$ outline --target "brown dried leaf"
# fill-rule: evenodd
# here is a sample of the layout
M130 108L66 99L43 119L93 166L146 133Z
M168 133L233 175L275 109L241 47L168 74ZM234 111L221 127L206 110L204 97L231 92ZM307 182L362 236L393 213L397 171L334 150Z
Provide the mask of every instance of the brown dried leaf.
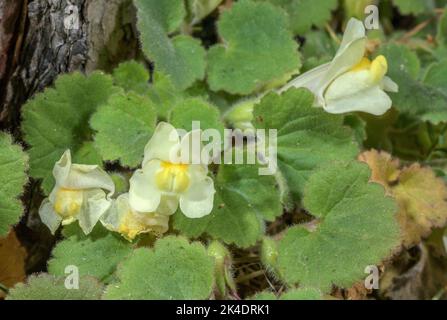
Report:
M384 186L388 194L392 193L391 192L391 185L395 183L400 173L399 166L399 161L396 159L392 159L391 155L385 152L373 150L369 150L371 151L366 151L359 155L358 160L367 163L371 169L372 173L371 180L375 182L379 183Z
M441 179L437 178L432 169L416 164L400 169L398 160L393 160L391 156L384 152L379 152L375 150L363 152L359 157L359 160L367 163L370 167L372 171L371 180L381 184L386 188L387 192L397 200L399 207L398 220L401 226L402 234L402 240L404 247L410 247L420 242L421 238L428 236L433 228L444 226L447 222L447 187Z
M24 247L22 247L14 231L11 231L6 238L0 238L0 283L5 286L9 288L13 287L17 283L22 282L26 279L25 264L25 260L27 256L27 253ZM0 291L0 298L4 297L3 291Z

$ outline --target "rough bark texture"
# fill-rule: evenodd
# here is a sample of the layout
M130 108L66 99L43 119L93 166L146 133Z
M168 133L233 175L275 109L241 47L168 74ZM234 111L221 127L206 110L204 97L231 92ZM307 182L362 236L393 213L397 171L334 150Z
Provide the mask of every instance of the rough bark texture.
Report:
M135 28L133 24L135 15L131 0L1 0L0 17L6 17L0 20L0 39L6 38L6 48L1 48L0 54L8 53L6 57L0 56L0 72L1 70L1 61L6 61L7 70L0 74L1 79L0 114L0 127L18 129L20 113L20 106L35 93L52 84L58 74L75 71L90 71L97 68L108 70L122 60L134 57L138 51L138 45Z
M121 61L134 58L139 52L135 26L135 11L131 0L0 0L0 130L11 131L19 142L21 137L20 128L20 110L24 103L36 93L51 85L59 74L75 71L89 72L95 69L109 71ZM26 206L26 216L15 230L28 251L27 272L43 271L55 239L40 221L37 210L42 199L38 183L33 181L26 189L23 199Z

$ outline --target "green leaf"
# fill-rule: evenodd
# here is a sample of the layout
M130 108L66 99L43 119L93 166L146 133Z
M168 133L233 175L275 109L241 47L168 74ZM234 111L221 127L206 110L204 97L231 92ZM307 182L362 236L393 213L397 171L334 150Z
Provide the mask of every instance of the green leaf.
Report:
M79 289L67 289L65 286L66 277L57 277L47 274L31 275L25 284L18 284L12 289L10 291L6 299L9 300L99 300L101 297L103 289L102 285L95 279L91 277L81 277L79 280Z
M94 143L91 141L85 141L79 148L76 153L73 157L73 162L76 163L80 163L90 165L102 165L102 158L95 147L94 148Z
M254 109L254 124L256 128L269 130L270 129L277 129L277 149L278 167L287 181L290 190L295 200L300 200L304 186L310 174L318 167L337 160L347 160L354 159L359 152L353 133L349 128L343 126L343 117L327 113L320 108L313 107L314 97L311 92L305 89L291 89L280 95L273 93L266 95Z
M284 11L288 13L290 22L290 26L294 34L302 35L306 32L310 30L312 26L321 27L331 19L331 12L337 8L338 4L337 0L329 0L319 1L318 4L313 0L260 0L263 1L267 1L284 9Z
M293 39L292 34L288 29L287 18L283 11L267 3L257 3L247 0L243 0L234 4L230 10L224 12L218 22L218 31L225 44L216 44L209 50L208 59L209 66L208 73L208 83L213 91L223 90L233 94L249 94L280 80L288 80L292 74L297 72L301 64L297 50L298 45Z
M447 60L438 63L434 63L428 67L423 82L428 85L437 89L447 96Z
M155 127L156 121L156 112L152 102L147 98L139 95L133 92L114 94L106 104L102 105L92 117L90 121L91 127L96 131L95 140L95 146L104 160L112 161L116 160L120 160L121 164L125 166L134 167L138 166L142 160L144 152L144 147L151 137Z
M247 247L256 243L264 233L264 220L272 221L282 213L279 191L275 184L274 176L259 176L257 165L229 165L221 165L215 183L216 192L213 210L210 215L197 219L189 219L179 212L174 216L174 227L189 237L196 237L205 233L228 244L235 244L240 247Z
M320 290L312 288L299 288L297 289L292 289L288 291L281 295L280 300L322 300L322 294Z
M38 94L23 107L23 120L22 129L25 135L25 140L31 147L29 151L30 159L30 173L33 178L43 178L42 186L45 192L49 193L54 183L52 170L55 163L68 148L75 155L83 145L84 141L88 139L91 133L88 126L88 121L91 115L96 111L97 107L106 102L111 94L117 90L112 84L112 78L96 71L87 77L79 73L75 73L61 76L56 80L54 88L47 89L42 93Z
M105 299L166 299L170 300L199 299L207 299L212 292L214 266L212 257L208 256L205 247L199 243L189 243L186 238L169 236L157 241L153 249L142 248L135 250L131 256L120 265L117 274L119 281L108 286L105 295Z
M2 132L0 132L0 237L6 236L8 233L11 226L18 223L23 212L23 207L19 197L23 192L23 188L28 179L25 172L28 166L28 157L19 145L14 144L10 135Z
M250 299L252 300L322 300L322 294L320 290L312 288L298 288L296 289L292 289L287 291L280 296L279 299L277 297L273 292L265 291L258 293Z
M202 130L211 129L217 129L223 135L224 128L219 109L200 98L185 98L185 99L176 104L174 108L172 109L170 117L170 123L177 128L182 128L188 131L192 131L192 121L200 121L200 127Z
M385 258L399 245L399 228L395 215L398 209L392 198L385 196L383 187L378 184L369 182L370 172L367 166L358 162L352 162L347 164L338 163L321 169L311 176L305 190L304 203L305 208L319 220L316 230L311 231L301 226L296 226L289 229L279 244L278 269L279 273L288 284L297 284L301 286L318 288L325 292L329 292L333 284L342 287L349 287L355 282L365 277L364 270L366 266L380 263Z
M179 35L171 39L168 35L179 28L186 14L183 0L167 0L163 1L155 0L135 0L134 2L137 8L138 23L138 27L142 44L142 48L147 57L155 62L155 68L162 71L171 76L174 84L181 89L185 89L193 84L195 81L203 78L205 73L205 51L199 41L189 36Z
M434 8L434 2L431 0L393 0L394 5L397 6L400 12L401 13L405 15L413 14L414 15L418 15L423 13L427 13L433 10Z
M147 95L151 100L153 102L160 120L168 120L169 114L173 107L180 101L184 98L184 94L177 88L174 85L171 79L171 77L160 72L155 72L153 78L153 82L150 86Z
M149 85L150 75L147 69L142 64L135 61L129 61L121 64L113 71L113 75L115 84L123 88L127 91L134 91L140 94L144 94L148 91Z
M117 234L111 233L101 226L97 225L91 234L85 235L77 225L72 224L64 228L64 239L57 244L52 253L52 258L48 264L49 273L56 276L64 276L66 267L72 265L79 267L79 274L83 276L86 275L92 276L102 281L107 281L111 275L115 272L117 265L131 253L132 248L130 243L126 241Z
M304 71L310 70L321 65L321 64L329 62L332 60L336 53L336 44L332 38L325 31L321 30L315 30L306 33L306 40L301 50L303 57L304 62L303 67Z
M433 73L429 74L429 83L424 83L416 79L419 72L419 62L416 55L409 50L406 46L394 44L389 44L380 49L379 54L386 56L390 64L388 75L399 85L399 92L395 93L390 93L394 107L401 112L419 117L422 121L430 121L436 124L440 122L447 121L447 111L445 107L447 103L447 95L441 90L434 86L430 85L430 81L435 81Z
M406 46L399 44L391 43L381 47L378 54L384 55L387 58L389 71L388 71L391 77L396 74L402 73L406 73L413 79L417 79L419 75L421 67L419 59L417 55ZM395 81L399 80L393 78L394 82Z

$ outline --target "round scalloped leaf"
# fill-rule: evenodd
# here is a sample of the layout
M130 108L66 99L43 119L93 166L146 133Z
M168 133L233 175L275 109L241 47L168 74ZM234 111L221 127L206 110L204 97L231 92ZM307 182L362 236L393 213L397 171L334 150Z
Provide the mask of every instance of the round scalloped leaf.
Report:
M134 91L140 94L144 94L148 91L149 87L149 83L150 77L149 71L141 63L134 61L128 61L123 63L122 63L113 71L113 75L115 84L123 88L127 91Z
M9 291L9 293L6 299L9 300L100 300L103 290L103 286L95 279L91 277L81 277L79 280L79 289L67 289L65 285L66 277L57 277L47 274L31 275L25 284L22 283L17 285Z
M213 210L210 215L197 219L191 219L178 212L174 217L174 227L189 237L196 237L205 233L228 244L235 244L240 247L247 247L256 243L264 233L264 220L272 221L282 213L279 191L273 176L259 176L257 165L232 165L221 165L215 183L216 191Z
M221 118L219 109L201 98L185 98L185 99L176 104L172 110L170 116L170 123L177 128L182 128L188 131L192 131L192 121L200 121L200 129L204 130L209 129L217 129L223 135L224 126L220 118Z
M302 35L313 27L311 26L321 27L331 19L331 11L336 9L338 4L337 0L328 0L320 1L316 4L315 0L260 0L263 1L267 1L284 9L290 17L290 27L295 34Z
M378 264L389 255L399 245L399 228L395 215L398 209L392 198L385 196L383 187L378 184L369 182L370 172L367 165L357 162L351 162L347 164L339 163L324 167L311 176L305 190L304 203L306 209L318 219L318 225L315 231L310 231L300 226L293 227L287 231L284 237L279 244L279 252L277 268L282 278L291 285L297 284L301 286L318 288L325 292L330 292L332 285L348 287L365 276L364 272L365 266Z
M49 88L38 94L23 107L23 120L22 129L25 135L25 140L31 147L28 152L30 156L30 175L35 178L43 178L42 186L45 192L49 193L54 183L54 179L52 175L52 170L55 163L68 148L76 158L76 154L90 134L88 123L90 116L96 111L97 107L105 103L111 94L118 90L113 85L112 78L96 71L87 77L79 73L75 73L61 76L57 79L53 88Z
M147 98L139 95L133 92L114 94L105 105L100 106L90 121L90 125L96 132L94 145L102 156L103 160L113 161L120 160L121 164L125 166L134 167L138 166L142 161L144 152L144 148L152 135L156 122L156 112L152 102Z
M300 62L297 50L298 46L288 28L287 17L283 11L267 3L257 3L246 0L236 2L228 11L222 14L218 24L218 32L224 43L213 46L208 52L208 83L213 91L223 90L233 94L249 94L268 85L288 78L299 70Z
M318 167L336 160L342 161L354 159L359 151L352 131L348 128L343 126L343 116L328 114L320 108L313 107L314 95L306 89L296 89L292 88L280 95L271 93L264 97L259 104L255 105L254 112L254 126L261 129L277 129L277 149L278 167L286 179L290 190L295 200L300 200L304 186L310 174Z
M213 258L208 255L203 245L199 243L189 243L186 238L170 236L157 241L153 249L143 248L135 250L132 255L119 266L117 274L118 281L109 285L106 289L105 299L148 300L191 300L206 299L212 294L214 265Z
M79 269L79 274L92 276L106 282L115 271L117 265L127 256L131 253L132 247L130 243L126 241L117 234L111 233L101 226L97 225L91 234L85 235L77 225L73 224L66 227L63 232L65 237L62 241L58 242L52 253L52 258L48 264L49 273L58 276L66 276L65 272L65 268L70 265L76 265Z
M183 0L137 0L133 2L137 8L138 23L138 27L142 44L142 49L149 59L155 62L155 68L162 71L171 76L173 83L181 89L185 89L192 85L195 81L203 78L205 73L205 51L199 41L189 36L180 35L170 39L168 35L179 28L186 14Z
M27 154L23 152L22 148L18 145L14 144L10 135L2 132L0 132L0 237L6 236L8 234L10 227L18 222L23 212L23 207L19 198L23 191L23 187L27 181L27 176L25 172L28 166L28 158Z

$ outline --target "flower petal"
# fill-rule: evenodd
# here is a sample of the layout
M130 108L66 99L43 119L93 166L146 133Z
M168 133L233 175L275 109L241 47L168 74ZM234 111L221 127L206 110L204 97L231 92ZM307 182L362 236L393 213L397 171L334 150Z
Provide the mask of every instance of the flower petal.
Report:
M180 159L171 159L176 161L170 161L176 163L201 164L208 164L209 158L201 159L202 144L201 139L202 134L201 130L196 129L187 133L181 140L180 145Z
M377 85L356 93L339 99L328 100L325 109L327 112L337 114L355 111L360 111L369 113L375 115L381 115L391 108L392 102L388 95Z
M156 182L155 176L160 167L160 160L152 160L147 162L143 168L136 171L130 180L129 199L130 206L135 210L141 212L154 212L159 206L161 198L161 193L155 184Z
M191 177L191 184L187 191L180 196L180 209L188 218L200 218L209 214L210 214L213 208L215 190L214 187L214 181L210 177L206 176L206 170L203 166L195 165L191 165L189 170Z
M159 206L156 211L159 214L168 216L173 214L177 211L179 204L179 197L176 195L163 195L162 194L161 199Z
M382 88L386 91L390 92L394 92L395 93L399 91L399 86L390 78L385 76L382 82Z
M292 80L278 90L279 94L285 91L292 87L298 88L303 87L308 89L313 92L317 92L322 78L327 72L331 64L330 63L326 63L308 71Z
M122 198L125 194L121 194L116 200L112 200L112 202L109 208L100 219L100 221L106 229L110 230L111 231L117 231L119 227L122 217L125 212L122 208L123 199ZM124 200L128 202L128 199ZM127 207L129 206L127 202Z
M106 198L106 195L104 191L100 189L92 189L94 190L85 191L84 195L85 201L81 210L77 217L79 224L81 228L85 234L89 234L93 229L96 224L100 219L107 211L110 207L112 202Z
M176 156L179 151L180 145L180 138L178 133L176 129L170 124L165 122L161 122L157 126L153 135L150 140L145 147L144 153L144 157L143 161L142 166L144 166L150 161L154 159L165 161L170 161L171 157Z
M69 174L71 167L72 164L71 159L71 154L70 150L66 150L59 160L55 163L53 170L53 175L55 179L56 183L56 185L60 185L64 183L66 180Z
M104 226L111 231L120 232L123 236L129 240L133 240L138 235L144 233L153 232L161 234L166 232L169 227L168 223L169 221L169 217L155 213L142 213L133 211L129 204L129 196L127 193L119 196L108 211L101 220Z
M326 101L337 100L345 97L354 95L361 91L365 90L377 84L372 83L371 76L369 70L363 70L361 71L355 71L347 72L336 78L327 88L324 94L324 98Z
M41 219L41 220L50 230L53 235L54 235L57 230L62 222L62 218L54 211L53 206L49 200L48 199L44 199L39 209L39 215Z

